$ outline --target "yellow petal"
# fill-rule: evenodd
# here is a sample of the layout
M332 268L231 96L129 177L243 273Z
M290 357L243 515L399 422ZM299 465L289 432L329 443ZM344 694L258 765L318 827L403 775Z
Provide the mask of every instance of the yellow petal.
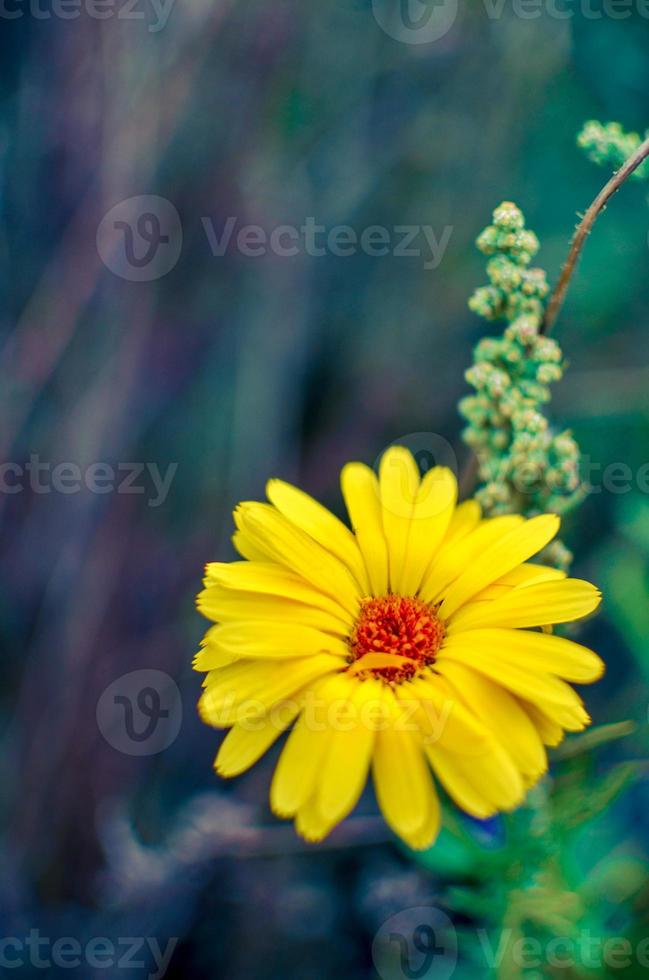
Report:
M512 529L489 547L473 561L449 588L444 597L440 610L440 615L447 620L462 605L482 589L538 552L555 536L559 526L559 517L549 514L532 518L519 527Z
M426 850L433 845L439 833L441 825L441 809L438 795L433 781L430 782L431 791L428 796L428 807L423 821L417 830L403 835L403 838L412 850Z
M229 622L215 627L211 633L209 646L205 650L205 656L202 660L202 669L208 670L221 665L217 660L220 653L236 657L284 660L288 658L299 658L309 655L328 654L340 658L344 662L350 652L347 642L343 639L308 626L269 620L263 621ZM210 663L210 654L217 663Z
M434 467L427 472L421 481L417 494L411 522L405 565L401 582L402 593L406 595L415 595L420 587L424 573L435 555L448 530L457 499L457 482L451 470L444 467Z
M470 532L476 529L480 522L481 516L481 509L479 503L475 500L468 500L459 504L455 509L445 536L443 541L444 547L452 543L457 543Z
M484 520L474 529L459 537L444 541L438 553L425 573L419 593L420 597L427 602L437 602L444 591L468 567L490 547L494 541L501 540L511 529L521 526L525 520L518 515L505 515Z
M518 588L537 583L563 580L567 577L565 572L551 567L535 564L530 561L516 567L475 595L473 601L495 599L507 594L514 588Z
M379 478L383 529L388 548L389 568L389 586L392 593L405 594L403 585L411 524L420 485L419 471L412 454L403 446L391 446L382 456L379 467Z
M568 705L549 700L539 696L531 699L529 704L523 699L526 709L531 708L535 711L530 711L530 715L541 713L546 718L548 723L571 732L577 732L581 731L590 724L591 720L580 698L573 692L575 699L575 703Z
M521 803L525 795L525 787L521 774L506 751L494 739L491 752L482 757L478 762L471 757L449 752L434 745L425 748L435 773L450 795L461 808L477 818L484 819L499 811L513 809Z
M357 614L360 595L359 588L348 568L333 555L285 518L273 506L254 502L250 502L240 505L235 514L235 520L253 542L269 552L273 559L305 579L311 584L339 602L353 615Z
M234 663L240 659L238 655L215 650L214 645L214 638L218 627L212 626L207 631L201 642L201 647L194 657L192 665L193 669L199 672L211 670Z
M275 814L282 817L294 816L297 812L310 798L316 787L316 782L335 730L331 723L331 706L338 698L344 702L349 694L351 681L338 674L327 678L313 687L298 720L289 737L280 757L272 780L270 797L271 807Z
M469 755L480 756L488 750L491 740L488 730L467 708L455 689L449 684L446 678L428 671L409 682L403 683L396 688L395 692L406 714L413 718L421 730L423 743L427 745L436 744L443 748Z
M273 596L250 592L235 591L217 586L212 587L201 592L197 598L197 606L200 612L208 618L217 622L267 621L272 620L284 624L296 623L330 633L342 637L347 637L351 628L329 612L308 604Z
M460 632L446 638L444 649L447 654L464 651L475 660L486 661L503 666L508 670L512 668L522 668L528 671L552 674L567 680L579 683L592 683L601 677L605 666L598 656L587 648L570 640L558 636L524 630L491 628L480 628Z
M555 747L561 743L564 737L564 730L552 717L540 708L530 702L519 699L519 703L530 719L536 728L544 744L551 747Z
M266 490L268 498L280 513L335 556L351 571L364 595L369 591L369 582L360 550L353 534L335 515L303 491L285 482L275 479L268 482Z
M376 680L368 680L363 682L347 682L348 692L342 695L347 701L347 711L343 702L340 706L338 714L332 719L334 730L331 736L318 782L315 801L317 808L326 820L336 823L344 818L355 806L366 783L375 739L372 709L382 701L382 684Z
M458 697L466 704L467 710L473 713L478 720L492 732L494 737L511 756L518 768L527 776L536 778L547 769L547 757L537 728L518 700L498 684L460 664L446 659L439 667L445 679L450 682ZM440 743L442 747L453 748Z
M253 562L267 563L273 556L250 539L243 530L239 529L232 536L232 542L236 550L244 559Z
M317 803L317 798L315 790L308 799L301 804L295 815L295 831L303 838L310 843L319 843L329 834L335 825L336 821L322 815Z
M370 652L355 660L348 669L348 673L352 676L357 676L367 671L389 668L403 669L406 666L418 667L417 661L411 659L400 654L384 653L379 652L377 653Z
M214 763L216 772L223 777L232 777L240 774L250 768L272 745L282 733L294 720L301 706L296 700L283 706L279 705L270 715L245 723L237 723L230 730L221 744Z
M258 717L269 711L276 704L296 697L305 686L317 678L340 670L340 658L324 655L316 655L307 658L293 659L279 663L275 661L261 662L253 660L244 660L210 672L205 679L205 687L198 706L201 717L206 723L216 727L228 727L243 719Z
M512 589L501 597L492 601L476 600L468 602L452 617L448 625L448 634L463 630L493 626L523 628L574 621L592 612L599 604L601 596L598 590L588 582L576 579L565 579L558 581L542 582Z
M461 633L447 638L438 656L438 664L443 670L443 662L447 659L464 664L500 684L518 696L536 703L540 700L572 709L581 703L577 693L560 679L526 664L523 660L518 664L502 657L498 657L467 639L472 633Z
M478 819L487 819L498 812L498 806L486 798L471 778L466 759L462 759L462 765L458 763L459 758L441 750L429 750L428 755L436 777L457 806L465 812Z
M206 569L206 586L219 585L227 589L245 592L260 593L289 599L322 609L346 625L353 625L354 619L341 605L337 600L330 597L287 568L272 562L263 562L243 561L226 563L209 563Z
M343 469L341 475L342 490L348 512L368 573L372 595L377 596L385 595L388 591L388 551L383 529L379 487L377 478L370 468L360 463L349 463Z
M299 718L289 737L278 762L271 785L270 800L272 810L279 817L292 817L309 799L312 793L319 768L324 755L329 735L328 731L313 732L309 728L303 712Z
M407 717L388 686L383 689L386 724L377 731L373 765L373 777L377 799L386 821L395 833L407 842L419 840L423 829L429 822L431 813L435 808L435 791L430 771L425 759L420 734L415 723Z

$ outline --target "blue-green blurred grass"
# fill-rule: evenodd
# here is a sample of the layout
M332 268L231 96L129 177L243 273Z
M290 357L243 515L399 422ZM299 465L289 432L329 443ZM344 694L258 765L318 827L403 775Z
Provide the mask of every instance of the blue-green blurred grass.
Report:
M164 30L153 35L138 21L38 21L29 17L3 23L0 119L0 280L3 292L0 431L6 460L22 462L34 451L47 460L179 463L170 496L155 510L136 497L18 495L3 500L2 635L6 649L2 719L6 878L2 894L7 935L40 923L54 935L168 934L182 937L169 975L247 977L325 977L339 972L373 976L368 947L383 915L438 895L440 880L397 853L385 835L367 847L303 852L288 831L247 857L199 851L196 866L172 872L163 897L150 884L132 897L114 868L126 859L107 830L121 814L149 844L163 841L198 793L220 793L225 824L239 820L225 805L251 804L255 821L272 825L265 801L271 762L233 784L217 785L210 769L217 738L193 717L199 679L188 668L202 628L192 606L205 560L230 557L231 509L240 498L260 495L270 474L294 479L339 511L338 469L349 457L372 461L383 447L409 432L439 432L461 452L456 407L472 345L485 328L465 307L484 274L472 241L500 199L515 199L543 242L539 260L555 280L576 218L605 178L576 151L574 137L586 117L613 118L639 130L649 125L649 27L644 19L490 20L476 1L464 5L448 37L420 48L397 43L379 30L368 2L176 5ZM649 459L647 189L631 185L617 195L588 243L557 331L571 364L552 408L593 460L640 466ZM606 679L586 696L596 722L647 717L648 501L637 492L591 496L568 528L578 573L608 587L602 614L583 633L610 664ZM449 248L438 270L424 270L420 258L211 256L200 219L210 215L219 229L229 215L260 225L301 224L311 214L321 224L453 226ZM96 700L111 679L149 665L178 678L186 711L181 736L163 755L143 760L120 756L102 740L95 723ZM121 281L100 264L93 241L99 220L113 203L142 193L171 199L181 215L185 242L179 264L164 278L148 285ZM580 873L601 844L646 858L647 782L638 782L586 836ZM611 751L613 760L644 752L646 728Z

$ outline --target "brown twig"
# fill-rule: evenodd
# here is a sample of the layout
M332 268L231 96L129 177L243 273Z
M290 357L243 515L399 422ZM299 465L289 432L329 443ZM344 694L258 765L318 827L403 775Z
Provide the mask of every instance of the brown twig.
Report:
M574 235L569 253L558 282L548 304L541 330L543 334L550 334L564 301L570 280L575 270L580 253L599 213L604 209L609 200L629 177L649 155L649 137L636 150L610 179L596 197L587 210L579 224Z
M478 458L474 451L471 449L460 472L458 481L460 498L465 499L472 495L478 475Z

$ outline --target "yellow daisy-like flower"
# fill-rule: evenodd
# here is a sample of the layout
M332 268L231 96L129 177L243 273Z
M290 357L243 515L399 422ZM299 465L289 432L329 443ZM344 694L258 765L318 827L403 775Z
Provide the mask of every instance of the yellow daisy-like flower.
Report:
M577 693L565 682L591 683L604 671L602 661L586 647L551 634L551 625L576 620L595 610L601 596L593 585L528 561L556 535L560 520L552 514L526 519L514 515L483 519L475 500L457 505L457 484L451 471L437 466L421 478L411 453L397 446L383 454L378 476L366 465L350 462L342 471L341 484L353 531L304 492L276 479L266 487L270 503L244 502L235 510L235 545L245 561L209 564L198 607L213 622L195 659L195 669L207 672L198 710L206 723L229 730L214 761L218 774L232 777L251 767L287 727L293 726L271 782L271 804L276 815L294 818L297 831L310 840L320 840L355 807L371 769L378 803L390 828L413 848L429 847L438 833L441 814L435 780L464 811L480 819L516 807L547 768L546 746L559 744L565 731L581 731L590 720Z

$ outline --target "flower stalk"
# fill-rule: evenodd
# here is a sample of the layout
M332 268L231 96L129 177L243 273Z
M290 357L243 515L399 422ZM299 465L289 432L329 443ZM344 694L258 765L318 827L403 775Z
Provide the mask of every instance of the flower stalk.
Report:
M600 191L585 213L575 232L567 259L556 287L547 306L547 311L540 331L547 335L553 328L564 301L570 281L587 238L598 216L606 206L608 202L630 176L637 172L644 177L643 170L639 170L649 156L649 136L634 151ZM588 123L580 137L580 145L589 146L588 142L584 140L584 133L588 134Z

